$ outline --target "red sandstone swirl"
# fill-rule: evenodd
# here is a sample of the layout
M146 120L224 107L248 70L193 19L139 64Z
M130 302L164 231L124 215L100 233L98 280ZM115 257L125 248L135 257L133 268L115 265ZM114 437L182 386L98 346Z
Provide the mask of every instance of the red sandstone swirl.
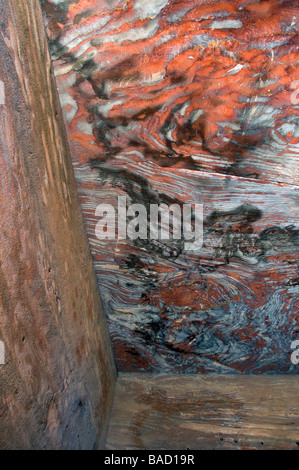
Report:
M198 372L296 372L289 359L291 341L296 337L298 328L298 233L296 229L298 222L298 101L293 81L298 80L298 8L291 1L247 1L213 2L152 0L112 1L51 1L42 1L55 70L65 117L78 187L101 291L105 304L119 367L123 370ZM117 195L127 195L129 202L158 203L204 202L204 248L198 253L185 253L180 242L128 241L98 241L95 236L95 207L102 202L117 205Z

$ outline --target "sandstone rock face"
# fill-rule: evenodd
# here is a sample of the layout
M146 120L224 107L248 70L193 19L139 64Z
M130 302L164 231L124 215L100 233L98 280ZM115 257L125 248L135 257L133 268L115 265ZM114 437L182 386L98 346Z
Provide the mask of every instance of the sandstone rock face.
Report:
M0 224L0 449L92 449L104 446L114 389L115 371L108 334L77 196L75 182L57 93L51 70L51 65L40 7L37 0L0 0L0 54L1 58L0 77Z
M298 7L295 1L271 0L267 1L129 0L42 0L42 4L59 93L65 119L79 194L118 365L121 371L232 373L297 373L299 368L290 361L291 344L298 336L298 80ZM105 202L117 207L117 196L127 196L129 203L156 204L204 203L204 246L197 252L185 252L181 241L125 240L98 240L95 235L96 207Z

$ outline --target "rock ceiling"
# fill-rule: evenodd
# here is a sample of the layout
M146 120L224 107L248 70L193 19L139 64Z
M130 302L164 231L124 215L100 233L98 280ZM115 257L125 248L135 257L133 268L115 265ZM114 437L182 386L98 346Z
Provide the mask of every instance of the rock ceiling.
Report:
M57 83L69 141L80 200L118 367L121 371L200 373L296 373L297 369L290 361L291 342L299 337L298 266L298 158L299 73L298 8L295 1L270 0L266 1L242 0L220 1L176 0L42 0L42 4ZM97 205L107 203L117 207L118 196L126 196L129 204L203 204L203 245L200 250L186 253L180 240L99 240L95 234Z

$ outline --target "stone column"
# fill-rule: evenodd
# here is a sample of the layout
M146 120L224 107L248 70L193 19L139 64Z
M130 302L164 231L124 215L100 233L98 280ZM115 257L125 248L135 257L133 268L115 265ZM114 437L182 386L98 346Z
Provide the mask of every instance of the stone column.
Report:
M38 0L0 0L0 246L0 341L5 350L4 364L0 364L0 449L90 449L104 446L112 401L116 374L112 352L76 191L75 182L55 84Z

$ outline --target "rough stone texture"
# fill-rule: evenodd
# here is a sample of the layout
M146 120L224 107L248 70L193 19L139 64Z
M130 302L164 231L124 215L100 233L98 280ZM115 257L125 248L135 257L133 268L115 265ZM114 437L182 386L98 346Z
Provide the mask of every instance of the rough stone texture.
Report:
M299 377L265 376L227 376L197 375L129 374L119 375L106 446L109 450L118 449L181 450L202 450L264 450L276 450L299 449L299 408L298 393Z
M298 176L298 2L287 0L232 0L228 1L196 0L42 0L54 67L70 143L76 179L100 287L107 312L118 366L122 371L242 373L298 373L298 367L290 362L291 342L298 337ZM179 242L126 241L118 240L99 241L95 235L97 205L104 202L117 206L117 195L127 196L129 203L204 203L204 247L199 252L186 253Z
M114 389L115 371L106 324L102 309L85 231L77 197L75 183L56 89L51 72L51 66L40 8L38 0L0 0L0 54L1 58L0 77L0 224L0 340L5 344L5 365L0 365L0 449L47 449L96 448L104 446Z

